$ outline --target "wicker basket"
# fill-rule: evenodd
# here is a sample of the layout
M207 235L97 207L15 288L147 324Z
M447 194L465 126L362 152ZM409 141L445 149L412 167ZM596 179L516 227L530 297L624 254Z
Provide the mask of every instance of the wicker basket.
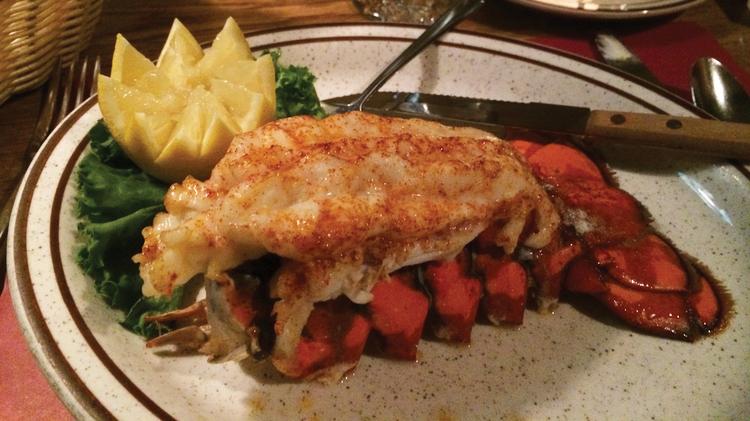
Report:
M38 87L47 79L58 56L64 65L70 63L88 44L101 12L102 0L0 0L0 105L4 102L11 94Z

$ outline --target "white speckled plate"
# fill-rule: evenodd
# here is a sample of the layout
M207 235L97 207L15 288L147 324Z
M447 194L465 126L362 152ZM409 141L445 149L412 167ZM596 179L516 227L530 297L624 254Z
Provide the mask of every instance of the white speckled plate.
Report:
M8 261L12 294L19 319L36 358L74 415L145 420L153 418L200 419L502 419L584 418L605 419L691 419L746 418L750 412L750 288L747 280L750 273L750 182L734 165L701 158L643 150L605 150L625 188L650 208L658 227L680 247L705 262L727 286L735 300L737 313L724 333L693 344L651 337L599 322L565 304L553 315L544 316L528 311L523 326L513 330L477 325L470 348L423 340L419 363L397 362L365 356L353 376L340 385L290 383L276 376L267 364L208 364L203 356L163 357L146 349L142 340L116 324L123 315L108 308L97 298L91 283L74 264L75 228L72 173L87 145L83 135L101 116L95 99L88 100L52 134L35 160L16 203ZM398 74L385 88L522 101L533 100L610 109L693 114L682 101L593 62L534 45L464 33L451 33ZM355 93L421 31L413 27L374 25L315 26L251 34L249 38L256 51L281 47L285 62L308 65L319 78L317 85L321 98Z
M635 19L674 14L695 6L703 2L705 0L509 0L509 1L522 5L549 12L572 16L602 19Z

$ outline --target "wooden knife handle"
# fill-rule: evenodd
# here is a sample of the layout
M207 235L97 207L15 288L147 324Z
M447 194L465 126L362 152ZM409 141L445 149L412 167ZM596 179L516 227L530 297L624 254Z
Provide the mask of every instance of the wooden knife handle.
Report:
M593 137L604 138L618 143L693 151L723 157L750 160L750 124L743 124L695 118L669 116L654 114L615 112L594 110L591 114L586 129L586 134Z

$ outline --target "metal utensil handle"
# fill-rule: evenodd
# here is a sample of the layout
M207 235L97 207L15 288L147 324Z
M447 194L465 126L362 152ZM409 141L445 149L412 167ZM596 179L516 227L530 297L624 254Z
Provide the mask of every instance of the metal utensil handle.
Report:
M457 23L470 15L484 5L485 0L462 0L457 4L441 16L430 26L407 48L377 76L355 101L348 105L349 110L357 110L361 111L363 105L371 95L384 85L394 73L410 61L426 47Z

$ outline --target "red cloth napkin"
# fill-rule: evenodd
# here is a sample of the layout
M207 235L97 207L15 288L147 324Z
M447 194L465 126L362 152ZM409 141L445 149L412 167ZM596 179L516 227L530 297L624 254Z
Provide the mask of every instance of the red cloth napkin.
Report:
M38 366L25 341L14 313L6 279L6 284L0 296L0 357L3 361L0 365L0 420L25 420L31 418L49 420L72 420L72 417L51 388Z
M4 360L0 367L0 419L13 420L30 418L64 420L72 418L44 378L25 342L14 314L6 286L0 298L0 357ZM750 75L739 67L708 31L697 25L683 22L673 22L632 34L617 35L629 49L639 56L656 77L665 85L689 100L689 71L693 62L703 56L714 56L726 65L750 91ZM578 38L542 38L535 40L541 44L569 51L590 58L599 58L591 42L593 34L586 34Z
M688 22L671 22L635 33L615 34L627 48L636 54L662 84L686 99L690 101L690 70L694 62L701 57L714 57L727 66L750 93L750 74L739 66L726 50L724 50L711 33L699 25ZM588 58L601 59L593 44L593 33L588 33L576 38L537 38L535 42L571 52Z

